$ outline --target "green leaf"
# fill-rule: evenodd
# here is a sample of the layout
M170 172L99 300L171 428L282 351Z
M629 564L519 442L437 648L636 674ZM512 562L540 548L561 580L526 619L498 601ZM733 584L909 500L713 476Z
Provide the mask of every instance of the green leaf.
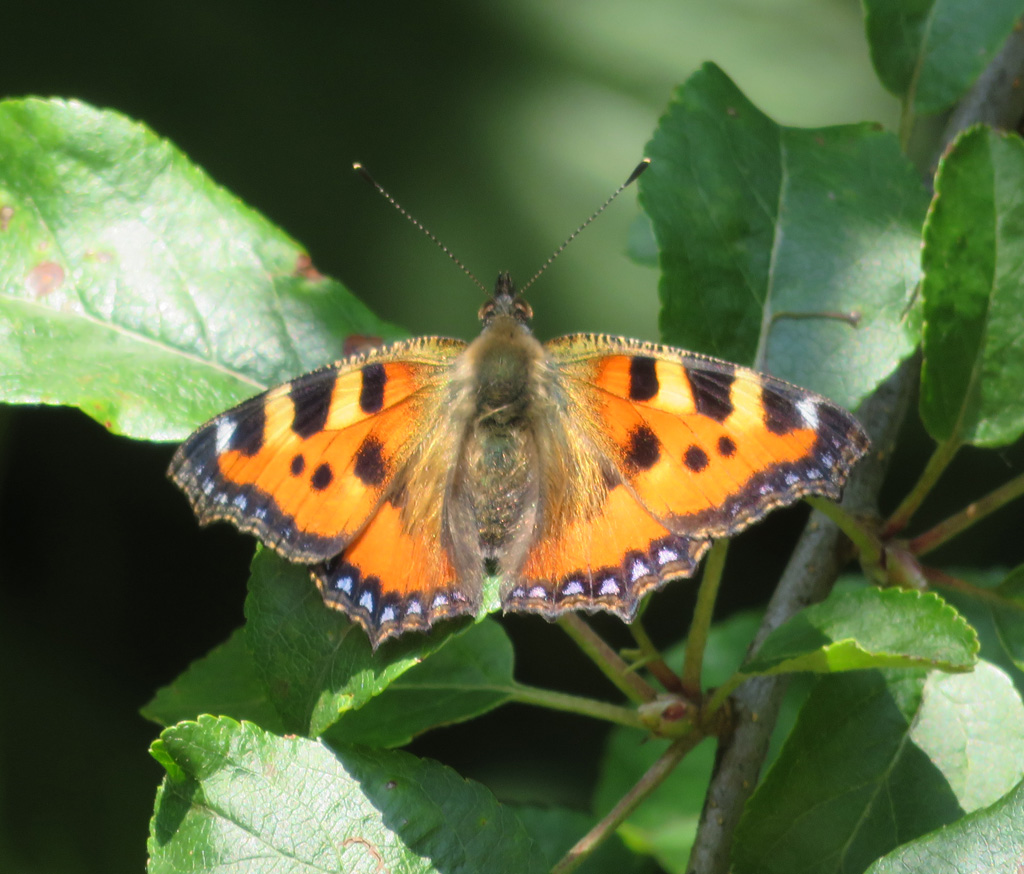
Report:
M151 744L150 751L151 756L166 770L170 781L177 783L184 783L188 778L186 772L179 766L160 738Z
M973 628L947 603L935 593L865 587L850 591L834 591L825 602L806 608L770 634L756 655L741 669L744 674L758 675L805 671L828 673L878 667L935 667L950 671L970 670L976 663L979 644Z
M780 126L757 109L718 68L708 63L679 89L647 150L653 164L640 180L641 203L652 219L661 254L662 333L666 342L747 364L754 362L763 343L763 366L775 375L823 393L844 406L853 407L917 346L915 319L907 317L919 276L920 230L928 201L913 167L901 153L895 137L868 125L805 130ZM857 326L826 314L859 314Z
M954 824L929 834L899 848L878 861L867 870L867 874L916 874L921 871L930 874L1006 874L1019 871L1024 851L1024 783L1020 783L1004 797L990 806L960 820Z
M158 760L174 766L158 792L149 840L149 874L211 874L244 871L248 874L327 871L488 872L499 874L540 874L548 869L522 824L481 785L465 780L446 767L399 752L354 748L333 752L317 741L273 736L251 724L203 716L197 722L178 724L161 734Z
M262 548L253 560L245 611L248 623L245 629L256 667L288 731L316 737L337 720L342 712L359 708L401 675L446 642L445 627L449 630L457 623L446 623L428 635L408 634L382 644L374 654L362 628L325 605L306 567L292 564Z
M516 688L513 678L514 656L511 642L502 627L492 620L483 620L452 639L431 657L412 667L359 709L346 711L321 737L329 743L347 742L386 747L402 746L429 729L470 719L492 710L509 700Z
M886 89L912 106L916 114L936 113L948 108L965 93L1002 46L1017 20L1024 12L1024 3L1019 0L987 0L983 3L965 3L957 0L864 0L867 36L875 70Z
M924 672L902 672L889 682L881 672L865 671L825 677L813 689L784 748L749 802L736 834L734 865L735 873L857 871L894 846L959 817L962 811L940 772L914 744L905 742L914 716L923 703ZM770 855L762 851L767 845L774 849Z
M995 801L1012 788L1024 774L1024 704L1010 679L1001 669L982 661L972 674L930 674L925 690L926 700L911 733L912 740L939 767L965 811L972 812Z
M246 641L245 628L235 631L229 639L192 664L168 686L163 687L141 711L143 716L165 726L204 714L227 715L239 721L246 720L256 723L266 730L283 732L285 727L276 709L270 701L266 688L259 675Z
M558 807L545 807L517 806L513 809L551 867L559 861L574 844L596 824L596 819L580 812ZM613 835L603 843L575 870L579 874L632 874L648 870L646 860L628 850L618 836Z
M640 212L630 225L627 247L629 257L637 263L647 267L658 268L658 246L650 217L645 212Z
M1020 694L1024 694L1024 675L1006 650L1006 641L1002 641L996 616L1004 611L1016 614L1020 610L1010 606L1011 601L1005 605L995 604L991 598L973 594L968 590L946 588L942 594L977 632L979 640L979 655L982 660L993 663L1007 673L1015 683ZM942 568L943 572L981 589L999 591L1000 583L1007 579L1006 570L997 567L979 568L954 567Z
M1024 183L1024 145L1018 136L976 127L961 135L940 163L934 198L924 234L922 299L925 322L920 413L931 436L939 442L951 440L992 447L1014 442L1024 431L1024 396L1019 388L1024 378L1024 348L1020 343L1020 314L1024 308L1024 206L1017 195Z
M111 111L101 111L76 101L25 99L0 103L0 209L0 402L73 404L113 431L135 437L165 440L179 439L211 415L273 384L341 356L343 338L351 333L397 337L398 331L375 318L339 284L318 275L301 246L218 186L177 149L145 127Z
M957 819L974 804L990 802L1019 779L1022 765L1022 702L1004 674L983 662L974 673L953 676L934 671L854 672L822 678L811 693L782 752L751 799L737 832L734 861L737 874L756 872L826 872L862 870L886 851Z
M991 615L1001 646L1019 670L1024 671L1024 564L1014 569L994 590L1009 602L1006 606L990 605Z

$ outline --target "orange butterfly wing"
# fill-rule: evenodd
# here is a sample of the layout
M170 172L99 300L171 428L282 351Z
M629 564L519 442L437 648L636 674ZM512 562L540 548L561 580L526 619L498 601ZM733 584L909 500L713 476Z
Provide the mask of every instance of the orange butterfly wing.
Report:
M620 482L612 482L599 512L578 518L531 549L519 580L506 598L506 607L555 615L572 608L606 609L630 619L642 594L671 578L692 575L711 539L733 535L777 507L812 493L837 499L852 465L868 450L868 439L853 416L824 398L784 382L723 361L637 341L590 335L572 335L545 344L556 367L566 403L565 414L614 469Z
M403 517L402 507L389 499L377 511L366 527L344 552L312 568L312 574L327 604L343 611L362 625L374 649L383 640L409 630L427 630L438 620L476 611L479 604L479 586L460 585L446 549L442 548L441 520L439 516L435 525L409 527Z
M187 494L201 524L228 519L290 560L317 565L313 571L327 601L361 619L387 608L380 591L424 592L420 601L437 616L441 598L433 590L449 590L455 577L440 544L440 517L411 533L397 524L397 506L411 460L442 417L450 366L466 345L460 341L426 338L398 344L303 375L223 413L196 431L176 452L168 474ZM434 503L441 503L445 482L437 482ZM338 581L351 577L348 593Z
M504 596L503 605L506 610L534 612L553 618L573 609L607 610L630 622L643 595L670 578L692 576L710 541L676 536L651 515L623 483L609 489L596 514L590 517L580 517L533 545L517 581Z
M224 519L249 532L290 560L309 563L335 555L352 539L375 511L441 406L441 393L450 364L466 345L460 341L431 339L395 344L380 353L334 364L304 375L245 402L209 421L177 449L168 474L187 494L202 524Z

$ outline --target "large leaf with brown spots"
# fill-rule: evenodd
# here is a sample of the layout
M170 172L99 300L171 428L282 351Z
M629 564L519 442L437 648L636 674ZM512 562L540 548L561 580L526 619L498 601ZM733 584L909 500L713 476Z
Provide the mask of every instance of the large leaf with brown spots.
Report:
M679 88L648 147L652 167L640 180L641 202L652 220L661 264L662 331L666 342L760 368L823 394L851 409L916 348L918 322L913 306L919 275L920 234L928 199L910 163L901 154L895 136L868 124L812 129L783 127L757 109L715 65L707 64Z
M339 284L318 274L300 245L220 187L170 143L125 117L74 101L26 99L0 103L0 402L76 405L114 432L150 439L178 440L211 415L269 386L341 356L344 338L354 334L395 338L399 332L375 318Z

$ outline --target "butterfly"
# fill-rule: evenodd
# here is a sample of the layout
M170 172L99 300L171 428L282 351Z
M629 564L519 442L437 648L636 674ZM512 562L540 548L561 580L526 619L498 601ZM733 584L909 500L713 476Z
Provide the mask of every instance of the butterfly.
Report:
M502 608L554 618L570 610L607 611L631 622L643 596L674 578L692 576L711 541L738 533L773 509L810 494L838 499L852 465L868 451L868 437L852 415L823 397L763 374L721 360L660 345L599 334L570 335L541 344L530 332L531 309L504 272L479 314L483 330L472 343L429 336L369 349L289 381L213 418L178 447L168 474L185 491L201 524L227 519L292 562L308 565L323 599L361 625L373 646L409 630L425 631L442 619L479 612L485 578L500 575Z

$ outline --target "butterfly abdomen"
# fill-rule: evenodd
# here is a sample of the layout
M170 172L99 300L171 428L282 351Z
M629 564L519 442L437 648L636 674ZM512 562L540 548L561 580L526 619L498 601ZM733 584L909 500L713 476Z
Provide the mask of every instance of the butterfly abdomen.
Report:
M472 506L478 543L485 558L500 558L500 553L525 527L531 529L538 497L535 446L531 434L523 428L499 429L479 425L467 439L463 462L465 493Z

